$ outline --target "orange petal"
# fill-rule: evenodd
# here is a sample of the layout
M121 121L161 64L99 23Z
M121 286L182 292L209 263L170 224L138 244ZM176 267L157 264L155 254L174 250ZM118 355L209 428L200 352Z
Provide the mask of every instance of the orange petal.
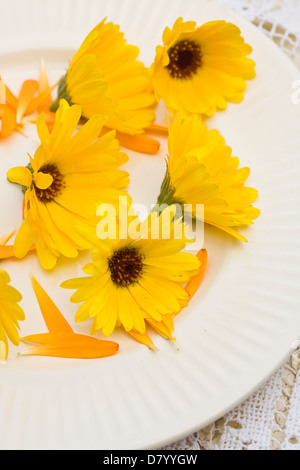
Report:
M6 85L5 91L6 97L6 104L10 106L12 109L16 111L18 105L18 101L16 97L10 90Z
M189 301L190 301L197 291L201 283L206 269L207 263L207 250L205 249L201 249L197 254L198 259L200 260L201 264L199 271L195 276L193 276L184 288L189 295ZM173 318L175 318L182 310L181 308L181 310L174 314L173 313Z
M48 105L49 101L49 97L50 97L50 101L52 104L51 93L55 87L55 84L53 87L49 87L48 89L44 91L36 97L31 99L30 103L27 108L26 110L26 114L30 114L36 110L43 111L43 110L48 112L49 110Z
M21 342L40 344L44 344L55 343L63 340L66 336L70 336L76 334L74 333L69 333L71 334L65 333L40 333L42 334L37 334L31 335L21 338Z
M5 259L14 257L14 247L10 245L8 246L0 246L0 259Z
M160 133L168 135L169 129L168 131L168 127L160 125L156 125L155 124L148 126L146 129L146 131L157 133Z
M6 101L6 86L4 82L2 80L0 76L0 104L7 104Z
M128 332L127 332L132 338L139 342L143 344L147 347L152 350L157 350L157 349L150 337L147 333L142 334L134 331L130 331Z
M35 80L26 80L22 85L18 100L18 105L16 114L17 116L17 123L20 123L23 117L26 113L29 106L35 94L38 90L38 82Z
M50 133L52 131L53 127L54 127L56 114L49 111L45 111L44 114L45 122ZM36 123L39 116L39 114L31 114L31 115L25 118L26 122L35 123Z
M4 246L0 246L0 260L3 259L15 258L14 250L14 246L12 245L8 245ZM34 251L36 249L34 244L32 246L30 249L30 251Z
M16 119L16 115L12 109L8 106L6 105L0 104L0 118L1 122L0 137L6 138L7 137L11 135L15 129L17 124Z
M51 333L64 333L68 334L73 333L72 329L61 313L57 307L48 295L35 279L32 276L32 282L35 293L43 316L46 324L48 328Z
M56 113L53 113L49 111L50 112L45 113L45 122L48 129L50 133L52 132L55 122Z
M39 95L49 90L50 89L50 85L48 76L44 60L42 59L41 63L39 81ZM43 111L48 111L51 104L52 104L52 100L51 91L50 93L46 99L38 108L38 112L40 113Z
M117 131L116 136L122 146L129 149L140 153L151 154L155 154L159 151L160 143L156 140L142 134L133 135L125 134L118 132Z
M62 339L37 346L21 352L20 355L25 356L35 355L42 356L47 356L64 358L91 359L105 357L113 355L117 353L119 348L118 344L114 342L105 340L100 340L87 336L74 334L70 335L66 334Z
M0 246L6 245L6 244L14 234L16 232L14 231L11 232L5 235L0 237Z
M198 273L194 276L190 280L185 287L185 289L189 295L190 299L194 296L198 289L201 283L206 269L207 263L207 257L208 259L207 250L203 249L198 252L197 256L201 263L201 265Z
M171 335L173 336L174 330L174 328L173 315L169 314L162 316L162 321L168 329Z
M11 246L1 246L0 249L0 259L4 259L14 257L14 250L13 246L9 245Z

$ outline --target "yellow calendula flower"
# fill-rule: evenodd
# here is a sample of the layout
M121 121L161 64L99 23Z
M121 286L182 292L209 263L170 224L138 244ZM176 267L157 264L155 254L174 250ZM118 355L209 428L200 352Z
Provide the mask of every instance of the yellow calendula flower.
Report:
M163 315L161 321L154 320L148 316L145 322L153 328L158 334L166 339L175 341L174 332L174 319L181 311L177 311L171 314ZM197 274L194 275L184 287L185 290L188 294L189 301L191 300L198 290L201 284L206 270L208 253L206 249L201 249L196 255L200 262L200 268ZM127 333L130 335L137 341L143 344L149 348L153 350L157 349L154 343L146 331L143 335L132 330Z
M102 115L95 116L75 133L81 114L81 107L77 105L70 106L65 100L61 100L60 107L56 114L54 127L50 135L45 123L44 114L40 115L37 121L37 129L41 144L35 152L34 158L30 158L30 167L18 167L10 170L7 175L10 181L21 184L25 189L24 208L24 220L16 236L14 248L16 258L23 258L35 242L38 257L44 269L53 269L59 256L75 258L80 250L87 250L91 246L74 230L74 225L81 224L96 228L96 211L99 204L104 203L118 204L120 196L128 194L123 190L129 183L128 173L117 169L129 159L125 154L120 153L119 143L115 138L115 132L112 131L98 138L106 119Z
M166 174L163 182L157 204L190 204L193 208L193 213L196 217L196 204L204 204L204 221L244 241L248 241L242 235L238 233L237 228L251 224L259 215L261 211L251 205L258 197L258 190L244 185L250 173L250 168L239 168L239 159L232 156L232 149L226 145L224 139L216 129L208 130L199 116L195 115L184 119L180 116L175 118L169 130L168 148L169 154Z
M10 281L10 278L6 271L0 269L0 361L5 361L8 354L8 338L14 345L18 346L20 342L18 321L23 321L25 317L23 310L18 304L22 299L21 294L13 287L9 285Z
M66 74L61 80L58 90L58 99L65 98L69 103L78 104L82 107L82 114L84 118L89 118L99 113L108 116L107 127L115 129L123 133L132 135L142 133L146 127L153 123L155 117L153 107L156 103L148 69L137 59L139 52L138 47L126 44L123 33L119 31L119 26L110 22L106 24L105 19L95 27L87 37L73 58ZM54 102L52 109L56 107Z
M157 97L163 100L173 117L179 110L186 115L197 114L212 116L216 111L225 109L228 102L238 103L242 101L246 87L246 81L255 78L254 61L247 57L252 52L252 48L245 42L238 27L225 21L213 21L206 23L199 27L193 21L185 22L180 17L171 29L167 27L163 34L163 46L157 46L156 56L151 68L153 83Z
M136 216L131 217L128 225L124 229L122 221L118 227L117 237L104 240L98 240L94 233L85 231L85 235L96 247L92 253L92 262L84 266L84 272L89 276L81 278L68 280L62 284L62 288L77 289L71 298L72 303L79 303L83 302L76 314L76 321L81 322L93 317L92 335L101 329L105 336L109 336L115 328L121 326L128 332L134 332L145 334L145 320L149 319L155 322L159 322L166 316L180 311L189 302L189 295L183 287L199 270L200 262L196 255L180 251L192 241L185 237L185 227L180 220L172 222L175 208L169 207L160 215L153 213L142 224ZM136 230L132 232L132 223ZM164 238L164 233L169 235Z

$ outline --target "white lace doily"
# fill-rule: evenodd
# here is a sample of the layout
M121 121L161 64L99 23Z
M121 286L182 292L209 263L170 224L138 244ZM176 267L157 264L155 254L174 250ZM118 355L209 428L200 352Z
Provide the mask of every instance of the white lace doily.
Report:
M274 40L281 48L300 67L300 0L218 0L236 11L247 19L252 22L262 31Z
M282 369L277 372L264 387L259 390L245 402L210 426L164 449L198 450L300 450L300 349L298 349ZM218 0L236 11L254 24L277 43L282 50L300 67L300 0Z

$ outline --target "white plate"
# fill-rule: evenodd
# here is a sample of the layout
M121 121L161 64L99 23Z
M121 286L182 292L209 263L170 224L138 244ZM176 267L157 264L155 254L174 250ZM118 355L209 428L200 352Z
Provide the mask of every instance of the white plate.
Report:
M120 342L120 353L114 357L92 361L17 357L17 349L12 348L8 364L0 369L0 449L125 449L156 448L196 431L223 415L255 390L277 369L299 344L300 334L299 284L300 278L300 158L300 106L292 103L293 82L300 74L278 48L244 20L214 1L160 0L48 0L0 0L0 73L15 91L24 79L37 76L40 56L45 58L52 82L61 75L89 30L105 16L121 25L129 41L140 46L142 59L150 65L164 28L180 16L202 23L214 19L226 19L239 25L245 38L254 48L253 56L257 64L257 78L249 83L243 104L229 106L227 111L218 113L207 125L218 128L243 165L249 165L252 171L249 183L261 191L257 204L263 212L252 228L244 230L250 242L244 244L210 228L206 228L205 243L209 253L209 264L204 284L190 306L176 321L178 351L162 338L154 337L161 352L154 353L121 334L114 334L112 339ZM23 335L47 331L29 281L32 272L56 302L77 332L89 333L89 324L76 325L73 320L76 308L69 303L70 293L59 288L60 281L80 273L83 257L76 263L60 263L54 273L45 273L39 266L33 254L21 262L4 262L0 265L10 273L13 283L23 294L23 304L27 317L21 325ZM28 163L27 152L34 152L37 140L35 132L31 127L29 140L17 134L1 143L0 208L1 234L20 224L22 196L16 187L6 181L6 172L10 167ZM127 166L132 178L129 189L135 202L153 203L159 189L165 166L166 139L162 138L161 153L157 156L143 156L130 152L130 162Z

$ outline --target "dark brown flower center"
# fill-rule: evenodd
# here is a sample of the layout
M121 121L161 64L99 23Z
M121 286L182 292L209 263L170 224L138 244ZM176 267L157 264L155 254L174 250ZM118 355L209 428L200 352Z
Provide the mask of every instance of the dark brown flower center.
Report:
M170 61L167 67L169 73L173 78L182 79L190 78L194 74L197 72L202 63L202 56L201 49L200 45L196 42L191 40L182 40L177 43L169 49L168 53Z
M55 164L46 164L39 169L39 172L46 174L52 175L53 180L52 184L46 189L41 189L34 185L35 191L37 197L41 202L46 203L50 202L54 199L61 194L65 186L63 176Z
M114 252L113 256L108 260L108 265L113 283L120 287L127 287L132 284L138 281L142 273L143 269L143 257L139 251L135 248L124 247Z

